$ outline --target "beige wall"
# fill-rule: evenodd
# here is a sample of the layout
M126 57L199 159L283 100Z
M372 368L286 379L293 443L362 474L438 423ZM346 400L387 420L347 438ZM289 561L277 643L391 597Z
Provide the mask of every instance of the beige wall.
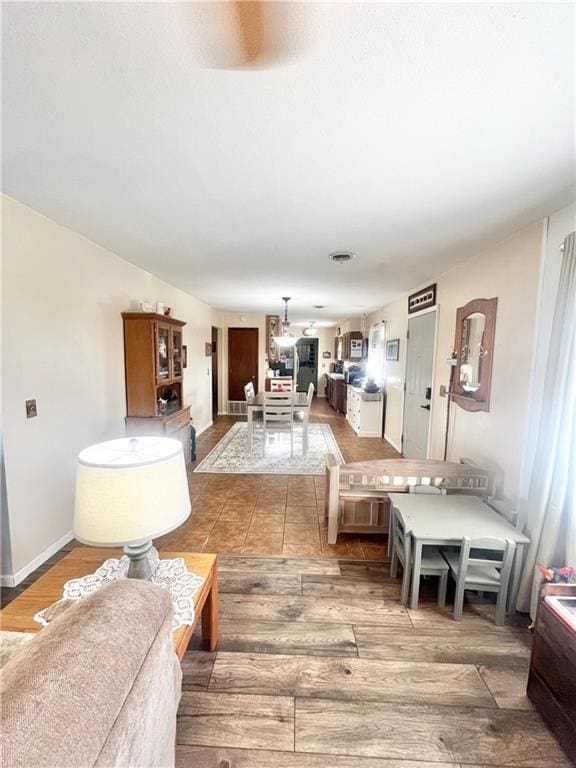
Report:
M518 496L524 439L526 434L528 401L534 340L543 230L543 222L536 222L495 246L478 254L440 278L437 285L439 306L436 369L431 437L431 457L441 458L443 452L447 398L439 398L439 385L449 383L449 368L445 361L454 346L456 309L474 298L498 298L490 408L490 412L467 412L456 405L452 408L448 458L456 460L463 456L470 457L480 464L498 469L503 477L503 494L514 499Z
M204 344L211 339L212 308L147 273L93 243L9 198L3 198L3 414L6 481L11 542L12 572L16 573L42 561L42 556L65 541L71 529L76 455L80 449L95 442L124 435L125 395L121 312L144 298L162 301L173 307L174 316L187 322L183 342L188 345L188 367L185 372L184 392L197 428L202 431L211 421L211 397L210 360L204 356ZM24 400L37 399L38 417L26 420Z
M503 479L502 491L507 497L514 498L518 495L522 462L523 441L525 436L535 325L543 231L543 222L536 222L491 248L475 255L437 279L438 326L431 426L431 458L443 457L447 399L439 396L440 385L448 385L450 369L446 362L453 348L457 308L476 298L498 297L498 306L490 412L468 412L453 404L452 409L448 459L456 460L464 456L498 470ZM369 322L383 319L387 322L386 338L400 338L400 359L398 363L388 363L386 377L387 399L385 437L399 447L402 433L403 395L408 314L407 295L399 300L370 315Z
M259 349L258 360L258 390L263 392L265 372L267 367L266 360L266 322L265 315L256 313L218 312L215 324L221 331L221 353L219 357L219 370L220 374L219 389L219 413L227 414L228 390L228 329L238 327L257 328Z

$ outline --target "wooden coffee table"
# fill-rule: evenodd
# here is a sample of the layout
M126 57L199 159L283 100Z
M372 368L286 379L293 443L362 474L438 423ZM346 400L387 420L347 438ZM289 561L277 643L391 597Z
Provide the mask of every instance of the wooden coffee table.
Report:
M33 616L62 597L64 582L92 573L108 558L122 556L121 550L101 548L77 547L4 608L0 613L0 626L3 631L36 632L41 630L43 626L33 620ZM202 637L204 645L211 651L215 650L218 642L218 605L217 556L213 554L195 554L184 552L160 552L161 558L183 557L189 571L204 578L204 582L194 597L195 615L194 625L181 627L174 632L174 647L180 660L186 651L198 620L202 618Z

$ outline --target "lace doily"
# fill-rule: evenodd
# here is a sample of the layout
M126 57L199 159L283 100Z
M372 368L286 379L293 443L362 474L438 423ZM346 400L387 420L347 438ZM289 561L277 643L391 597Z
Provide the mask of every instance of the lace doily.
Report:
M159 559L157 553L151 553L156 563L150 582L168 591L174 608L173 631L184 625L192 625L194 621L194 596L205 580L188 571L183 558ZM108 559L93 573L80 578L70 580L64 584L62 600L76 601L94 593L107 584L122 578L126 578L129 566L129 558L123 555L120 559L112 558ZM46 627L49 622L45 614L53 607L51 606L35 614L34 620Z

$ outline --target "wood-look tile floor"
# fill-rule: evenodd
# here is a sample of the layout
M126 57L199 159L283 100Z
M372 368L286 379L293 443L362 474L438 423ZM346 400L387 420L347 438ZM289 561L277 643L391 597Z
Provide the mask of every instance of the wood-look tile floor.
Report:
M435 603L436 583L424 584L423 600L417 612L407 610L399 603L399 581L389 578L389 563L298 557L223 555L219 558L221 635L217 653L202 652L198 635L183 660L183 692L178 724L177 768L486 768L492 766L532 768L568 768L569 761L525 695L531 640L524 618L518 617L501 629L494 625L494 605L479 598L467 603L463 622L455 623L449 610L440 610Z
M243 554L275 554L373 560L385 556L384 538L380 536L341 535L336 545L327 544L327 524L324 518L325 480L324 476L232 474L196 474L194 468L222 438L238 418L220 416L209 430L200 436L198 443L198 461L189 468L189 481L193 510L188 522L156 543L164 549ZM346 461L398 457L398 453L382 439L358 438L342 415L336 414L321 397L313 402L311 422L329 423Z

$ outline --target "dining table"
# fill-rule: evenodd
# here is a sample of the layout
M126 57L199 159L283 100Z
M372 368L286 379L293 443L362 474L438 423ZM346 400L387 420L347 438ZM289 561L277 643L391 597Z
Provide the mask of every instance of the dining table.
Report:
M461 544L463 538L513 540L516 545L512 575L507 601L507 611L512 610L517 597L523 560L524 547L531 542L529 538L489 506L478 495L466 494L452 494L442 495L399 493L389 493L391 508L400 518L406 531L410 531L413 541L413 558L411 574L411 591L410 608L415 609L418 604L421 559L423 545L456 546ZM482 543L482 549L501 549L494 541L494 547L487 541Z
M303 429L303 445L304 453L307 453L308 439L308 420L310 404L306 393L298 392L286 393L291 394L293 399L294 411L298 411L303 413L304 417L302 421ZM247 408L247 414L248 434L247 439L249 452L251 453L253 448L254 414L263 411L264 399L264 393L259 393L246 402Z

